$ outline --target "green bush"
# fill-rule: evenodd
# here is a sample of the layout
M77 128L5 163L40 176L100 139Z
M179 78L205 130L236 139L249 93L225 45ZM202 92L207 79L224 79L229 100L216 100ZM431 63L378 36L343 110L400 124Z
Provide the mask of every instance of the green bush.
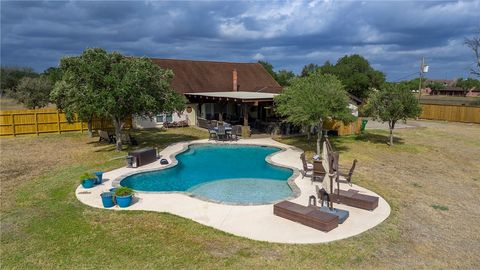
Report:
M115 196L124 196L133 195L134 191L130 188L126 187L121 187L115 190Z
M89 179L95 179L97 178L95 174L86 172L80 176L80 181L83 183L84 180Z

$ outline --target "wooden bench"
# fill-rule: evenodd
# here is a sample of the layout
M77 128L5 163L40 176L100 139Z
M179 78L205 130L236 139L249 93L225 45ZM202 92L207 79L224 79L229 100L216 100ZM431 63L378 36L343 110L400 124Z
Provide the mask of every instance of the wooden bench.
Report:
M319 210L314 207L308 207L287 201L283 201L274 205L274 215L293 221L297 222L310 227L323 231L327 232L337 227L339 222L338 216L328 213Z
M379 197L362 194L359 194L357 190L349 189L348 191L340 190L340 193L336 190L331 194L330 194L332 202L344 204L350 206L367 210L373 210L378 207L378 203Z

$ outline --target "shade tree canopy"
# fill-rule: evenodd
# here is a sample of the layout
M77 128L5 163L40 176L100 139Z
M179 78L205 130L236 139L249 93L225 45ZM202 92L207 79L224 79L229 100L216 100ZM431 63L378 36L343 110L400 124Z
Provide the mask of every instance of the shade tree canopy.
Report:
M319 71L324 74L332 74L337 76L340 81L344 84L346 90L351 94L360 98L366 98L372 89L379 88L385 81L385 75L380 71L375 70L365 58L357 54L347 55L341 58L333 65L327 61L323 66L319 67Z
M184 109L185 103L184 97L173 90L170 85L173 75L172 71L162 69L147 58L136 58L126 57L116 52L109 53L101 48L86 49L80 56L62 58L60 65L62 73L62 80L58 81L52 94L52 98L56 101L58 108L64 110L70 118L75 114L81 119L90 123L94 116L111 119L113 123L117 140L117 149L120 150L122 146L121 135L126 119L132 115L151 116L159 113L180 111Z
M421 112L421 108L416 98L407 85L403 84L386 83L379 90L372 91L364 108L365 114L371 116L374 120L378 120L382 122L388 122L389 128L389 145L393 147L393 131L397 122L402 120L406 123L407 118L411 118L418 117Z
M296 78L292 80L290 86L283 89L282 93L275 97L275 111L280 115L285 117L285 121L298 125L318 126L317 149L317 153L320 154L321 131L323 128L323 123L329 118L340 120L346 123L353 121L355 118L351 113L348 107L348 96L341 82L337 79L335 75L327 74L321 74L316 72L308 76Z
M6 67L2 66L0 70L0 96L7 95L14 98L15 91L17 86L21 79L25 77L34 78L39 76L39 74L35 72L32 68L28 67Z
M16 86L15 91L12 95L12 97L29 109L36 109L40 108L45 107L49 104L50 98L50 93L52 89L52 85L49 79L43 76L41 77L23 77Z

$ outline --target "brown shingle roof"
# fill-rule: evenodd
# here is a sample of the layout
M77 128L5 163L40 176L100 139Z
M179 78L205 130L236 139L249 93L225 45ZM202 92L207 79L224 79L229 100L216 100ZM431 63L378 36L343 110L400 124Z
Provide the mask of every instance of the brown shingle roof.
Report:
M263 67L260 63L244 63L222 62L165 59L151 58L152 62L164 68L173 70L174 76L172 86L177 92L184 93L207 92L218 92L233 91L233 79L232 75L234 68L238 73L238 91L278 93L283 89Z

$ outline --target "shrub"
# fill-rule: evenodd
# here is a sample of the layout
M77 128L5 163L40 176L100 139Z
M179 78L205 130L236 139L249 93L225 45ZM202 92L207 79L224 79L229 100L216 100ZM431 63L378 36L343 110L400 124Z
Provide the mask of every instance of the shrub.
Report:
M92 173L85 172L85 173L80 176L80 178L81 182L82 182L87 179L96 179L96 175Z
M130 188L126 187L122 187L118 188L115 192L115 196L124 196L133 195L134 191Z

